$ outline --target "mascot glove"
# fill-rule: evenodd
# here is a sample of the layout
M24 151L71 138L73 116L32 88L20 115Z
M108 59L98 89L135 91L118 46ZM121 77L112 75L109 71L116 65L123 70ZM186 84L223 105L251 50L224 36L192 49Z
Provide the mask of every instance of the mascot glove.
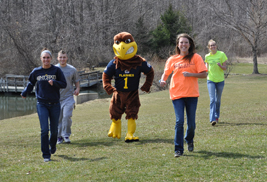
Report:
M108 86L106 86L105 89L108 95L110 95L117 90L116 89L116 88L110 85Z
M146 82L140 89L145 92L149 93L150 89L151 85L150 87L150 84L146 84Z

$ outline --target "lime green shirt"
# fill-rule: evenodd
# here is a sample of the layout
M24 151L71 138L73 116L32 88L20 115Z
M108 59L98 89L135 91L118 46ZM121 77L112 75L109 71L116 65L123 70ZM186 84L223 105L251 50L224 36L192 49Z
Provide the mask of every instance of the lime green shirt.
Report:
M221 63L221 66L228 59L224 52L220 51L218 51L214 54L212 54L210 53L205 55L205 62L208 63L208 75L207 79L216 83L224 81L224 70L220 68L217 64L217 63Z

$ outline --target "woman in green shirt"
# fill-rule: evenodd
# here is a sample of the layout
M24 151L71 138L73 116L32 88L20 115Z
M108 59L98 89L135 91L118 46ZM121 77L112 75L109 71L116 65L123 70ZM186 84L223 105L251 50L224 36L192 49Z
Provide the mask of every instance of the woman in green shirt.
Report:
M228 59L224 52L220 51L217 50L217 46L215 41L211 39L208 43L208 46L207 46L210 51L210 53L205 55L205 62L208 69L207 85L209 93L210 101L210 123L211 123L213 127L218 122L220 114L220 108L221 98L224 86L224 72L227 68L226 62Z

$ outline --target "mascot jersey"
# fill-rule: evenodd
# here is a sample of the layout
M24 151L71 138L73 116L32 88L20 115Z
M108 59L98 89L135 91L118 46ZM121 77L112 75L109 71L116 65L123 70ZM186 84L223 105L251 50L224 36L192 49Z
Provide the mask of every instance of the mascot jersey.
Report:
M142 71L145 75L146 74L150 72L152 68L151 65L144 61L141 64L141 66L138 66L129 70L124 70L123 72L120 68L116 69L115 59L114 59L112 60L111 60L104 71L109 77L113 77L114 75L115 82L115 86L116 90L124 92L126 92L138 90L141 73Z

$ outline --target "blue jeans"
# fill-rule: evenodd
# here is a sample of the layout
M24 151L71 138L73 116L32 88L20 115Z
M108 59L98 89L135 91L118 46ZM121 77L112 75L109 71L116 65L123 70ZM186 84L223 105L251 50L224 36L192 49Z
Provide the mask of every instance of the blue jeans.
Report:
M195 119L196 111L197 107L198 97L187 97L189 98L184 98L173 100L173 105L176 117L175 133L174 142L175 147L175 151L180 151L182 154L184 150L184 138L187 144L188 143L193 143L193 139L195 134L195 127L196 129ZM185 136L184 135L184 109L186 110L187 122L187 128Z
M45 103L37 102L37 111L40 123L41 131L41 149L43 158L50 158L51 156L49 145L52 149L56 147L58 130L58 123L60 112L60 103ZM50 140L49 137L49 128L50 130ZM49 122L50 120L50 124L49 126Z
M219 118L220 114L220 110L221 98L224 86L224 81L216 83L209 80L207 80L207 87L209 92L210 102L210 122L214 121Z

